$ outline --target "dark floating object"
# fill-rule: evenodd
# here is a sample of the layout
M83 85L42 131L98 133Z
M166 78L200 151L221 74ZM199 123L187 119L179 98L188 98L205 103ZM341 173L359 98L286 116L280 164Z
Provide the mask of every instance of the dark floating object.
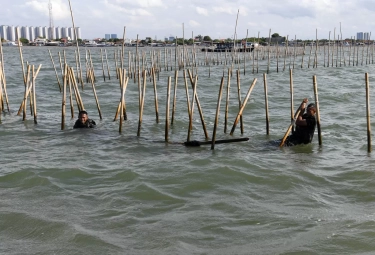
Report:
M212 144L212 141L198 141L194 140L192 141L188 141L184 142L184 145L187 146L191 147L195 147L203 145L208 145ZM216 139L215 144L227 143L236 142L248 141L250 139L248 138L236 138L238 139L233 139L217 140Z

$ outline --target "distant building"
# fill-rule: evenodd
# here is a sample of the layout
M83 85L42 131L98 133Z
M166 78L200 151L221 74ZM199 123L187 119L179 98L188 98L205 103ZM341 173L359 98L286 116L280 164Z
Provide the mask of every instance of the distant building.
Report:
M111 34L111 39L116 39L117 37L118 39L117 34Z
M4 25L3 25L1 26L0 27L0 37L4 39L5 40L7 40L8 36L7 38L7 32L8 26Z
M15 41L16 39L15 31L15 27L13 26L8 26L7 32L7 36L9 41Z
M34 41L35 39L35 30L33 26L32 26L30 27L29 28L29 34L30 38L29 41Z
M21 30L21 38L24 38L30 41L30 30L28 26L24 27L22 27Z
M111 36L110 34L105 34L105 39L108 40L112 37Z
M370 40L370 34L368 32L364 32L366 33L363 33L363 40Z
M357 32L357 40L363 40L364 39L363 34L363 32Z
M61 29L60 27L56 27L55 30L55 39L59 39L62 38Z
M169 37L169 41L174 41L175 39L175 37L171 36Z

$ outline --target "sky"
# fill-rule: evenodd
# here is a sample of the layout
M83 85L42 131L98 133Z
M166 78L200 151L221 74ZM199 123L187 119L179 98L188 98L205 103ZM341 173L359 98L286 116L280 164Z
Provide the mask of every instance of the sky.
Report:
M357 32L374 32L375 38L375 0L270 0L130 0L70 0L74 17L75 26L80 27L83 39L104 38L105 34L117 34L120 39L126 26L125 38L131 39L151 37L153 39L162 40L166 37L190 38L199 35L207 35L214 39L220 39L233 38L236 31L237 38L256 37L268 37L271 29L271 34L277 33L281 36L287 36L291 39L315 39L317 30L318 39L324 39L333 38L335 30L336 39L340 31L340 24L343 39L356 36ZM49 26L49 19L48 0L0 0L1 5L0 16L0 25L29 26ZM66 27L72 27L71 13L68 0L51 0L54 26ZM236 27L237 14L238 18Z

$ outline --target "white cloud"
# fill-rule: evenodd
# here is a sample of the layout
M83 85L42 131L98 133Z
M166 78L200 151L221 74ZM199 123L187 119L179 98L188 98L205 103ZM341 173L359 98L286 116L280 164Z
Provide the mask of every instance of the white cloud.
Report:
M208 12L207 9L199 7L196 7L196 12L199 14L206 16L208 16Z
M190 26L193 27L199 27L200 25L200 23L196 21L192 20L190 20L189 23Z

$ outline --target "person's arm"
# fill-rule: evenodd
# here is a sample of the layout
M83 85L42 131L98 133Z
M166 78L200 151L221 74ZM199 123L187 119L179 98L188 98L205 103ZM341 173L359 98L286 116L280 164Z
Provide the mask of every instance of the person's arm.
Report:
M308 99L306 98L302 101L304 102L301 106L301 110L295 122L296 125L299 126L307 126L307 123L305 119L303 119L303 116L305 112L306 105L308 101Z

